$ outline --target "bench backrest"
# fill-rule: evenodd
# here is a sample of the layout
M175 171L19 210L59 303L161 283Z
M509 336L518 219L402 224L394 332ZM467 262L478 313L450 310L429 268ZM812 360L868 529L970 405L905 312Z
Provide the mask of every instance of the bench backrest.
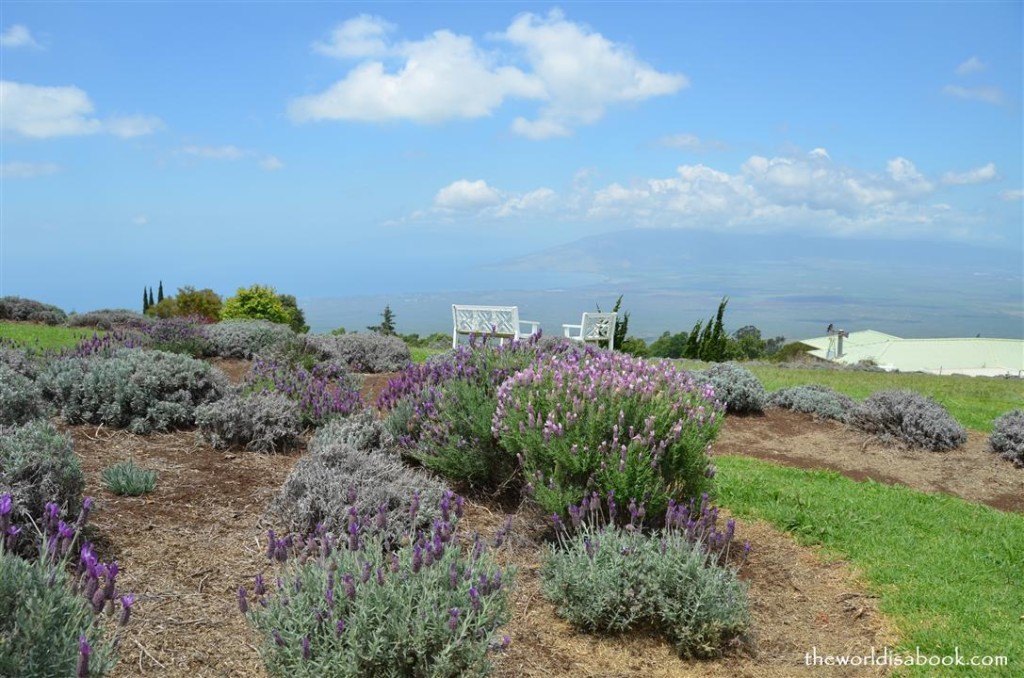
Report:
M452 305L453 312L454 332L458 334L468 334L485 335L494 337L515 338L519 337L519 318L518 307L514 306L501 307L495 306Z
M617 319L617 313L606 313L584 312L581 321L581 341L588 342L609 341L609 349L614 349L614 336Z

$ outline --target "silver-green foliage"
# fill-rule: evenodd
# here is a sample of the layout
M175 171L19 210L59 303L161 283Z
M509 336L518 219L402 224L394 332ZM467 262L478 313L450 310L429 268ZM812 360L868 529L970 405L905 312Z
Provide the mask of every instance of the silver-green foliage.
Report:
M46 405L39 388L32 380L16 371L4 363L0 361L0 425L17 425L42 416L46 413Z
M69 436L60 432L47 420L35 420L18 427L0 427L0 495L9 493L12 497L15 514L11 514L14 522L23 525L39 521L48 501L64 507L66 512L73 515L79 511L85 479Z
M147 433L191 426L194 422L195 407L219 399L228 389L227 376L207 363L184 355L151 350L119 349L109 357L67 357L53 361L40 375L38 381L45 395L54 401L64 419L70 423L92 423L127 429L134 433Z
M65 312L58 307L30 299L22 298L15 296L0 297L0 320L11 320L41 322L50 325L56 325L64 323L66 318Z
M94 623L95 616L85 597L73 591L67 569L44 559L29 562L0 547L0 676L39 678L62 678L75 676L80 652L80 639L84 634L91 648L88 666L88 676L103 676L113 668L115 657L111 644L102 640L102 627Z
M116 328L122 328L143 329L153 324L155 320L150 317L128 309L101 309L79 314L72 314L66 319L69 327L92 327L107 330L112 330Z
M138 496L150 492L155 488L157 480L157 472L144 469L135 465L131 458L127 462L122 462L106 468L101 472L101 478L105 486L113 493L123 496Z
M1024 468L1024 410L1016 409L1000 416L993 423L993 430L989 440L989 444L992 451L1013 462L1018 466Z
M295 443L303 431L298 404L283 394L275 392L257 392L246 395L238 392L232 392L220 400L197 407L195 417L200 439L219 449L236 445L258 452L273 452L285 449Z
M736 568L716 564L715 559L697 543L691 545L683 534L671 529L644 535L640 531L607 527L597 530L584 526L571 536L562 536L559 544L551 547L542 568L542 593L557 607L557 613L578 628L588 631L623 633L631 630L654 629L668 637L682 657L709 657L718 655L732 642L741 638L750 625L746 583L739 579Z
M749 370L734 363L717 363L703 371L694 373L695 380L699 383L710 383L713 387L716 400L725 403L727 412L733 414L753 414L763 412L767 402L767 393L757 377Z
M30 379L35 379L39 371L40 363L35 352L30 353L30 349L23 349L15 345L4 345L0 344L0 364L5 365L21 375Z
M357 415L355 420L336 419L317 430L309 445L309 452L298 461L271 508L293 532L310 532L319 524L334 534L344 534L347 527L346 514L351 496L355 494L361 513L373 514L383 506L393 533L429 524L434 517L431 507L436 507L446 486L424 472L405 466L391 446L391 437L371 415ZM412 523L409 510L414 491L419 491L423 507Z
M383 373L403 370L411 364L411 352L407 344L396 336L380 334L376 332L336 335L318 335L310 338L310 343L327 355L346 364L351 371L366 373Z
M391 540L378 533L367 534L366 527L356 522L348 540L334 542L308 540L304 557L290 560L278 580L279 586L265 590L261 579L256 586L257 603L250 605L247 593L240 590L240 606L263 637L262 656L269 675L293 678L361 678L371 676L452 678L489 676L488 651L506 645L498 642L495 631L510 619L507 597L512 573L501 571L480 540L464 548L455 540L455 520L437 520L426 533L404 535L403 544L394 551Z
M967 439L966 431L948 412L944 407L932 399L913 391L905 390L889 390L874 393L851 410L848 421L852 425L887 441L897 441L910 446L936 451L945 451L963 445Z
M254 354L260 353L278 344L292 339L296 336L289 326L264 320L225 320L206 327L211 355L229 358L251 359Z
M830 419L842 422L846 421L849 412L856 404L852 398L824 385L813 384L780 389L772 393L768 400L770 406L813 414L816 418Z

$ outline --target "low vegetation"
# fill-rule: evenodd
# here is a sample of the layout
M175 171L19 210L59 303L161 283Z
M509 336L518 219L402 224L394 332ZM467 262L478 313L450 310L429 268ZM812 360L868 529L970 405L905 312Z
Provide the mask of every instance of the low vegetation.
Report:
M894 441L910 446L938 452L949 450L963 445L968 438L965 429L956 422L943 407L933 400L912 391L902 390L876 392L855 406L847 416L850 424L887 441Z
M1007 413L996 419L993 426L993 431L989 440L989 444L992 451L1013 462L1018 466L1024 468L1024 410L1017 409Z
M123 496L138 496L150 492L155 488L157 480L157 472L144 469L135 465L133 460L130 459L126 462L118 463L103 470L101 478L106 488L115 494Z

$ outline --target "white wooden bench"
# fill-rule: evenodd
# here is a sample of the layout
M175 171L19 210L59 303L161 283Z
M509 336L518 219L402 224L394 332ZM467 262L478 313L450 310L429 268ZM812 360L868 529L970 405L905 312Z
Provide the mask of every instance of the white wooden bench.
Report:
M600 343L607 342L609 350L614 350L614 340L617 317L616 313L583 312L580 324L563 324L565 336L575 341Z
M520 320L517 306L496 306L462 305L453 304L453 348L457 347L459 335L486 337L487 338L495 337L503 344L505 339L519 339L539 332L539 322ZM520 330L523 324L531 328L525 333Z

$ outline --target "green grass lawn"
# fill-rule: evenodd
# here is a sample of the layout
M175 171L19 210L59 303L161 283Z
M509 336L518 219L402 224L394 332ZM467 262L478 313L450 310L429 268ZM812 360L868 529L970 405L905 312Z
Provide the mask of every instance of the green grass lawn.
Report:
M422 347L411 347L410 349L413 363L418 364L424 363L429 358L444 352L448 349L438 349Z
M896 623L902 638L898 650L914 653L918 647L926 655L996 656L1008 656L1009 666L954 670L906 670L914 675L1024 676L1024 516L973 504L945 494L928 495L904 487L867 482L859 483L832 472L804 471L740 457L716 457L719 502L738 515L763 519L793 534L801 543L822 545L826 553L849 561L880 597L882 611ZM756 567L756 552L750 555Z
M73 328L25 323L0 322L0 338L11 340L21 345L40 350L57 350L74 347L83 339L91 337L95 331L91 329Z

